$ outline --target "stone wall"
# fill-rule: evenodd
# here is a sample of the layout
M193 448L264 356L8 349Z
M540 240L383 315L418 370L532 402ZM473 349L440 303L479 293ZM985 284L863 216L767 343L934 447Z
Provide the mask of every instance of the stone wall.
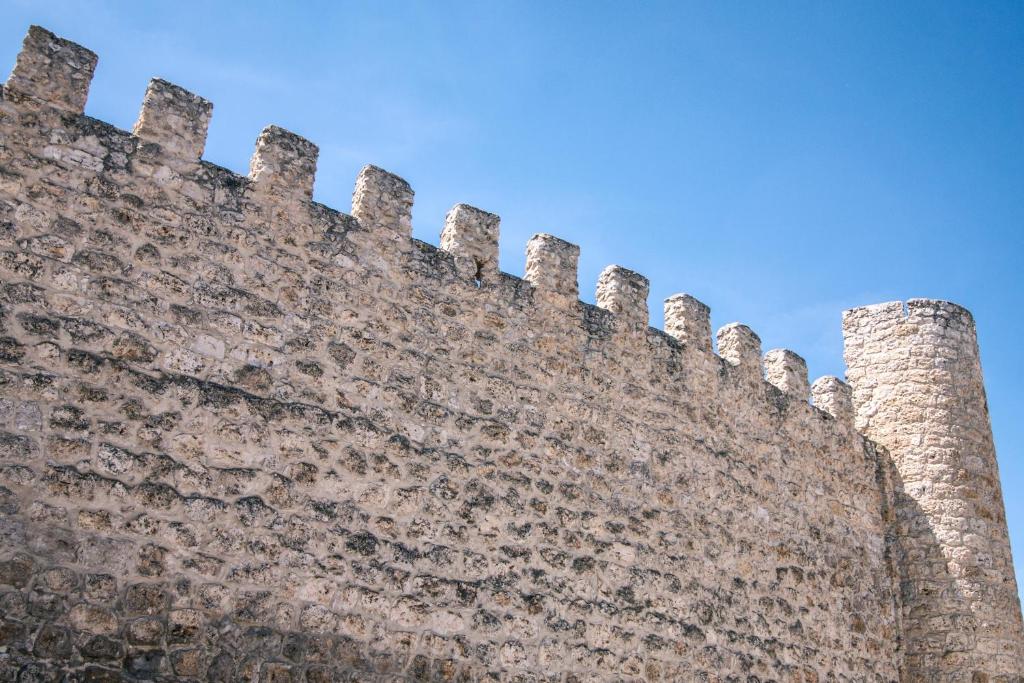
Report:
M684 294L666 300L666 332L648 327L647 279L615 265L601 274L594 307L577 300L577 246L538 234L527 245L526 280L502 273L497 266L498 216L462 204L451 209L438 248L410 238L413 192L404 180L370 165L358 175L350 216L311 201L316 145L274 126L260 134L247 178L200 160L212 105L164 81L153 80L132 134L82 115L95 55L33 27L0 104L0 680L139 680L894 681L900 677L902 627L889 458L855 430L849 387L833 377L808 385L804 361L788 350L761 355L759 338L743 324L723 327L713 354L707 306Z

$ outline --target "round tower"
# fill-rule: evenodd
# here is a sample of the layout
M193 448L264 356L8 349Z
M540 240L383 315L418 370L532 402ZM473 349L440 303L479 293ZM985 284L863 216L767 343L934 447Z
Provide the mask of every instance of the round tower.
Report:
M859 431L886 449L893 463L897 546L903 616L902 645L907 680L994 682L1024 676L1024 632L973 319L968 310L949 302L915 299L847 310L843 317L845 356Z

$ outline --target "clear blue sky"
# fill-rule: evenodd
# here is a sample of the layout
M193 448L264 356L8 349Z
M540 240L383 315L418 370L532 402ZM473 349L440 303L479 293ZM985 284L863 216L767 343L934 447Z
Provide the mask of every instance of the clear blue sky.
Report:
M244 174L256 135L268 122L285 126L320 144L317 199L348 211L354 176L369 161L406 177L416 190L415 236L435 244L446 208L461 200L502 215L502 269L521 275L525 242L534 232L548 231L581 245L580 283L584 299L592 300L597 273L610 262L636 269L651 278L652 323L661 326L661 300L683 290L710 304L715 326L738 319L756 329L767 348L788 347L807 357L812 376L843 373L840 312L850 306L918 296L950 299L971 308L977 319L1019 583L1024 586L1024 364L1022 360L1024 274L1024 2L577 2L451 2L267 3L7 2L0 5L0 65L9 68L29 23L39 23L100 53L87 113L130 129L149 78L159 74L216 103L205 158Z

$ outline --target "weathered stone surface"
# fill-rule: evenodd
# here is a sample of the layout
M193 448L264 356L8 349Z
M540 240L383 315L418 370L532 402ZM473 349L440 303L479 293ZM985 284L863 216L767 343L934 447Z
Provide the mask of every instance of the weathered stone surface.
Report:
M575 304L579 294L577 273L580 250L578 246L542 232L533 236L527 243L526 254L525 279L534 287L538 298L547 300L557 305L568 306Z
M711 341L710 314L710 308L689 294L675 294L664 301L665 331L685 344L688 348L701 352L710 352L712 348Z
M189 160L197 160L202 156L208 127L212 112L212 103L162 79L155 78L150 81L138 119L133 129L133 134L144 140L155 142L161 146L166 154L179 156Z
M906 670L918 680L972 680L1019 680L1024 673L1024 634L973 319L967 310L949 302L915 299L848 310L844 314L845 356L853 392L857 428L888 450L892 457L898 561L902 594Z
M94 53L76 44L61 38L38 26L31 26L27 34L13 70L4 87L16 101L23 95L49 105L78 113L83 111L92 77L98 60Z
M294 194L299 198L309 200L312 196L318 149L313 143L287 130L272 125L266 127L261 133L256 144L256 148L251 160L249 177L253 180L255 185L269 193L275 193L289 197Z
M498 243L500 218L496 215L465 204L457 204L446 215L445 224L440 237L440 248L454 255L459 272L469 279L476 281L493 278L498 272Z
M810 396L810 389L807 366L805 360L793 351L786 349L773 349L765 354L763 361L765 380L783 392L799 400L808 400Z
M615 314L616 319L621 321L626 330L633 333L645 334L649 317L647 302L649 290L649 280L638 273L617 265L612 265L605 268L599 276L596 293L596 301L598 306Z
M835 377L807 386L806 368L792 352L773 353L763 365L759 338L745 325L725 326L712 353L708 307L683 294L666 301L666 333L648 327L647 279L621 267L605 270L594 307L577 300L578 247L544 234L529 242L526 280L499 271L496 216L462 205L452 212L442 249L411 239L412 190L403 179L370 165L359 172L350 217L310 201L318 151L304 139L272 126L261 135L248 179L200 160L210 103L155 80L133 135L80 115L95 58L79 47L34 28L0 101L0 649L0 680L543 681L772 681L1019 680L1022 636L973 330L948 304L911 303L912 315L847 314L847 354L855 396Z

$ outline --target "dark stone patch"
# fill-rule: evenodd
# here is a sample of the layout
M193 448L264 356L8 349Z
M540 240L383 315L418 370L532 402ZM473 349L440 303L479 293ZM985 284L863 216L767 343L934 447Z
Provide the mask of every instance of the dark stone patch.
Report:
M197 325L201 323L202 315L199 311L179 304L171 304L170 311L176 322L187 325Z
M79 370L85 374L94 374L98 373L105 363L105 359L98 354L78 349L69 349L66 357L68 365Z
M148 544L139 549L136 569L140 575L152 577L163 575L165 568L165 557L167 553L166 549L154 544Z
M29 582L32 578L32 560L26 557L16 557L12 559L0 562L0 585L12 586L15 588L24 588L29 585Z
M37 657L44 659L66 659L71 655L72 649L71 635L68 629L52 624L46 624L40 630L36 637L32 653Z
M125 668L128 673L141 678L148 678L159 672L166 654L161 650L143 650L130 653L125 658Z
M91 403L102 403L109 399L109 393L107 389L83 383L79 383L77 387L78 396L81 401Z
M45 291L42 287L29 283L23 282L21 283L8 283L3 286L3 299L7 302L13 304L38 303L45 301Z
M50 426L57 429L61 429L73 431L85 431L89 429L90 425L89 421L85 416L85 411L75 405L65 404L52 408L49 420Z
M167 591L161 584L138 583L128 587L125 592L124 605L126 612L130 614L144 614L153 615L163 612L167 599Z
M319 378L324 374L323 370L319 364L313 361L297 360L295 363L296 367L301 373L314 378Z
M144 504L163 509L167 509L181 497L176 490L170 485L159 482L146 481L138 485L135 489L135 491Z
M499 549L505 556L511 559L523 559L527 560L531 557L532 553L528 548L525 548L513 546L503 545Z
M28 333L41 337L54 338L58 336L61 328L61 321L57 319L26 313L19 313L16 317L20 326Z
M156 246L150 243L147 243L137 248L134 253L135 260L146 265L159 265L161 258L160 251Z
M346 370L355 358L355 351L345 343L335 342L328 343L327 352L341 370Z
M70 317L64 317L62 323L64 328L75 343L92 343L110 336L112 332L104 326L86 319Z
M247 526L252 526L260 519L271 515L275 512L273 508L265 504L261 498L257 496L249 496L240 499L235 502L234 506L243 524Z
M127 332L116 338L111 347L112 355L116 358L126 361L140 363L150 363L157 357L158 352L146 339L135 333Z
M430 487L430 492L444 500L452 500L456 498L459 492L457 487L451 481L447 476L442 475L433 482Z
M241 386L248 390L253 391L265 392L269 390L273 383L273 377L266 369L251 365L246 365L235 371L233 380Z
M2 337L0 340L0 361L15 363L19 362L24 357L25 353L24 346L12 337Z
M366 531L361 531L350 536L346 543L346 548L351 551L364 556L371 556L376 554L379 541L374 535Z
M28 633L27 626L16 621L5 619L0 619L0 645L8 648L20 650L24 648L24 643Z
M91 637L81 645L80 650L83 657L90 660L99 661L111 661L120 659L123 655L123 651L120 642L107 636L99 635Z
M27 459L33 457L37 450L35 442L27 436L5 432L0 432L0 458L23 459Z
M87 249L76 252L72 259L72 263L86 270L94 273L109 274L122 274L127 273L131 268L114 255L102 251Z

